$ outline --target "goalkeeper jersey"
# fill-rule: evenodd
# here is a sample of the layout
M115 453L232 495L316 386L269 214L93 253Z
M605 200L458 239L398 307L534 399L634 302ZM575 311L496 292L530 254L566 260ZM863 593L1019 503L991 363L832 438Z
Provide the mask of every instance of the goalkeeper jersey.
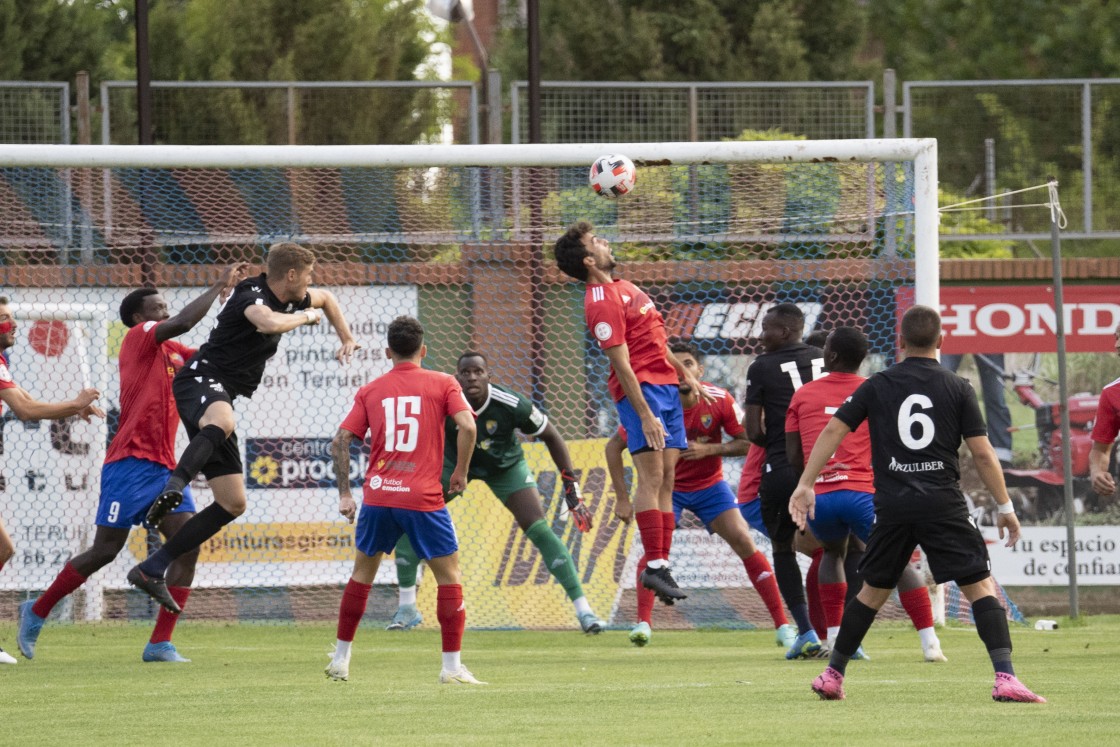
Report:
M477 438L468 473L468 479L486 479L497 475L525 458L521 444L514 431L519 431L528 436L538 436L548 425L548 417L527 398L506 388L490 383L486 400L478 410L472 410L476 418ZM453 420L445 420L444 468L454 468L457 452L457 428Z

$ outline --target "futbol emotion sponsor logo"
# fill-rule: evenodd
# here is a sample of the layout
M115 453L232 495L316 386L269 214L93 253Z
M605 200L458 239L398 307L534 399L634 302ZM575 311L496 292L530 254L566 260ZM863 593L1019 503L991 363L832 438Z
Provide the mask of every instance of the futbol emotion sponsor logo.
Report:
M595 325L593 332L596 338L601 341L605 341L611 338L613 330L610 324L606 322L600 322Z

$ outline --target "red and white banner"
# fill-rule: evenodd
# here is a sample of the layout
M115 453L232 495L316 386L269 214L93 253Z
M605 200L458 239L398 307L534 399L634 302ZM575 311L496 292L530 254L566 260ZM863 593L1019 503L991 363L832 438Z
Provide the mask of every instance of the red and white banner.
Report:
M1056 318L1053 285L1003 285L999 286L942 286L940 310L945 337L942 353L1007 353L1011 352L1046 353L1057 352ZM1063 286L1063 299L1066 348L1068 352L1113 352L1115 345L1115 331L1120 321L1120 287L1099 285ZM906 288L898 294L899 315L913 304L913 289Z

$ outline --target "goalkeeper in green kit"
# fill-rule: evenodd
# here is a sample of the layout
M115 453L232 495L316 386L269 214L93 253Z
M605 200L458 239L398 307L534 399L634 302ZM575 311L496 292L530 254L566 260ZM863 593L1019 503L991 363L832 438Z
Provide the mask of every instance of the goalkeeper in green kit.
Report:
M485 356L469 350L459 357L455 375L476 418L478 437L469 467L468 480L482 479L514 517L521 529L540 553L546 566L573 603L581 629L587 634L598 634L605 627L592 610L584 594L574 562L564 543L553 531L545 516L535 477L526 462L515 430L544 442L560 474L566 504L579 530L585 533L592 528L592 518L581 498L580 490L566 444L547 416L522 395L491 383ZM400 597L398 609L387 630L408 630L423 622L416 605L416 579L420 561L405 536L397 545L395 552ZM448 482L455 463L455 425L449 418L445 425L451 450L444 453L443 485L446 500L450 501Z

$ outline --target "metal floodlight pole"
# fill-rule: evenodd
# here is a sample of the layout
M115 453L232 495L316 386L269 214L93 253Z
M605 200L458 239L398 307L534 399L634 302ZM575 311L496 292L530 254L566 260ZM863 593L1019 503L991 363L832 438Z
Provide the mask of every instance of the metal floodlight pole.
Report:
M136 57L137 76L136 80L138 121L138 142L142 145L152 145L151 78L151 67L149 51L148 26L148 0L136 0L135 9Z
M473 22L474 12L471 0L428 0L426 7L433 16L454 23L461 22L465 24L477 55L480 67L480 102L478 106L478 115L482 120L483 142L499 142L501 138L495 139L490 120L492 119L491 80L495 72L491 69L488 51L482 41Z
M540 88L541 80L540 57L540 27L539 0L527 0L528 68L528 89L529 143L533 144L542 143L541 122L541 92Z
M1057 180L1052 177L1049 181L1051 217L1050 231L1054 289L1055 331L1057 338L1057 347L1062 461L1063 465L1064 501L1068 553L1067 558L1069 585L1069 616L1074 619L1079 618L1079 600L1075 540L1074 505L1068 383L1066 354L1064 304L1060 241L1060 225L1061 213L1057 203Z

